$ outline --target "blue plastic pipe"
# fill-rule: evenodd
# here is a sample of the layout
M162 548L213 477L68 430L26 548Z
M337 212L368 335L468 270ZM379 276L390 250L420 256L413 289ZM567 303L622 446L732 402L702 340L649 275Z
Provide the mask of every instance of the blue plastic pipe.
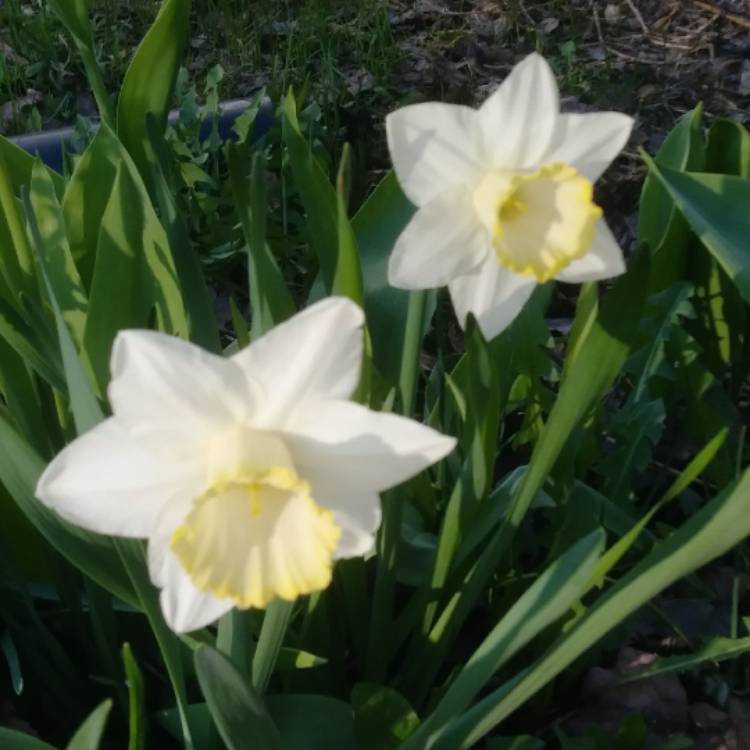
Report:
M11 137L12 142L32 155L38 155L46 166L61 173L63 169L63 150L73 151L73 128L67 127L36 133ZM249 100L240 99L221 102L218 123L219 135L222 141L232 140L236 137L232 130L233 123L251 105ZM254 122L252 137L253 142L263 136L273 125L273 113L270 100L265 99L262 104ZM201 124L200 133L201 140L205 140L211 134L214 118L210 116L205 118ZM179 111L175 110L169 113L169 123L175 125L179 118Z

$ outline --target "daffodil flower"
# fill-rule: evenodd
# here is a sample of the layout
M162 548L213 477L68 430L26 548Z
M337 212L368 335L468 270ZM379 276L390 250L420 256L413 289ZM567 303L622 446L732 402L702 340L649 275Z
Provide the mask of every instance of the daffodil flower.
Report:
M148 558L151 580L162 590L160 599L165 618L174 631L185 632L210 623L233 606L263 608L276 597L289 600L329 585L335 559L365 555L372 549L380 518L379 492L402 482L450 453L456 441L407 418L372 411L348 400L358 384L362 358L362 310L347 299L331 298L315 304L228 359L214 355L184 341L151 331L124 331L115 340L111 361L112 377L108 393L114 415L70 444L53 460L38 482L37 496L67 520L101 534L148 539Z
M619 113L560 114L558 89L549 65L536 53L519 63L499 88L478 108L429 102L408 106L387 115L386 128L389 148L396 176L406 195L418 210L396 243L389 265L389 282L395 287L418 289L448 286L459 321L464 324L469 312L473 313L486 337L493 337L513 321L537 285L553 278L566 282L581 282L615 276L625 270L622 253L593 200L593 184L627 143L633 119Z

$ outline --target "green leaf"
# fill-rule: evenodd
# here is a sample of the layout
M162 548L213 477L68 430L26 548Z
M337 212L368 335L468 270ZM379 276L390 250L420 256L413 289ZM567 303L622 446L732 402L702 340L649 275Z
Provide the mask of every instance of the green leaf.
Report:
M338 239L337 204L336 193L327 176L312 153L302 133L298 122L295 99L290 90L282 104L282 135L287 148L295 186L299 192L306 212L307 235L319 261L321 275L326 291L330 293L336 271Z
M486 750L543 750L545 743L537 738L526 735L512 737L494 737L488 741Z
M336 266L332 287L332 294L347 296L359 305L364 306L363 280L356 237L348 216L348 205L351 177L351 148L347 142L344 147L337 177L336 188L338 251Z
M78 40L86 44L92 44L93 36L88 14L88 0L49 0L50 5L71 34Z
M114 115L111 102L104 83L101 70L96 59L93 36L88 14L88 0L50 0L50 5L73 37L83 62L87 77L97 103L101 117L110 126L114 126Z
M36 330L27 324L26 320L19 314L5 301L0 298L0 335L19 356L28 365L50 385L62 393L67 389L62 371L62 363L59 348L49 341L39 336Z
M633 404L628 403L615 414L609 424L609 430L616 443L614 447L597 466L598 473L605 477L603 492L614 502L622 504L626 501L631 484L632 475L644 470L650 462L654 449L662 437L666 415L664 403L660 398L652 401L643 400Z
M54 428L48 426L44 408L45 392L39 388L22 357L10 348L4 340L0 340L0 390L7 406L7 410L15 424L37 452L47 457L52 451L52 446L56 437Z
M746 240L750 233L750 180L745 178L715 174L684 173L659 165L644 154L652 174L657 178L667 191L695 233L731 279L746 301L750 301L750 250Z
M410 293L388 285L387 273L388 259L396 240L416 210L406 198L400 188L394 174L390 172L378 185L356 213L351 222L357 241L364 284L365 306L372 345L374 365L391 382L395 383L398 379ZM431 315L428 310L426 317L429 322Z
M57 750L54 747L30 735L16 731L0 726L0 745L7 750Z
M17 696L23 692L24 680L17 650L13 639L8 630L4 630L0 638L0 650L3 652L7 666L13 691Z
M279 750L282 746L279 734L260 697L245 681L234 666L223 654L208 646L202 645L193 654L199 683L218 731L229 750Z
M673 199L656 178L650 175L645 180L641 196L639 218L639 239L648 244L652 253L652 263L650 287L653 291L660 291L685 275L685 245L688 234L684 220L675 207ZM680 170L690 169L696 171L703 170L705 159L705 144L702 130L703 112L702 105L698 105L693 111L686 114L669 134L655 158L661 164Z
M177 703L177 707L180 719L184 744L187 750L191 750L194 746L187 713L188 706L181 652L181 642L166 624L160 606L158 592L151 583L145 557L143 544L137 539L114 538L114 544L138 596L140 607L145 613L155 637L165 664Z
M632 258L628 272L618 279L599 307L596 320L580 343L578 353L561 387L556 400L533 452L529 466L518 489L514 494L509 510L496 534L492 537L443 610L430 634L429 646L423 660L423 672L436 669L467 618L490 577L495 574L516 532L531 505L553 468L562 450L579 423L607 392L623 365L635 336L648 287L644 282L648 275L648 255L641 253Z
M282 647L279 651L276 667L277 670L287 670L308 669L324 665L328 663L328 659L303 650L294 648Z
M35 498L35 490L38 479L44 468L44 462L10 426L4 418L0 415L0 480L24 514L50 544L76 567L131 606L138 606L138 599L122 566L110 538L89 533L64 521Z
M243 315L233 297L230 297L230 314L235 335L236 342L238 349L242 349L248 346L251 341L250 331Z
M127 683L129 704L128 718L129 726L129 735L128 750L145 750L145 734L146 730L145 717L145 704L143 680L142 674L128 643L123 643L122 653Z
M173 159L164 136L152 114L147 114L147 131L153 158L150 164L151 184L173 254L188 317L191 340L206 349L216 353L220 352L221 346L211 298L198 255L191 241L184 216L180 213L175 196L178 192L176 181L169 178Z
M294 608L294 602L276 599L270 603L265 612L258 641L252 662L252 682L254 689L263 694L267 687L274 669Z
M18 308L18 297L22 294L33 299L38 298L33 257L24 225L23 216L16 198L15 187L11 180L8 167L4 162L0 152L0 271L11 296L6 299ZM27 189L22 185L21 190Z
M164 0L155 21L141 42L127 70L120 93L117 109L117 132L144 179L148 179L149 173L150 146L146 127L147 115L154 115L162 133L166 127L168 113L179 68L188 34L190 0Z
M148 327L151 308L156 307L159 328L169 333L187 337L189 325L167 236L152 206L138 172L114 134L101 125L99 147L118 167L107 205L102 215L98 236L96 258L89 297L89 310L84 337L85 351L101 390L108 380L110 352L115 335L120 329Z
M750 177L750 134L739 122L729 119L718 119L712 125L709 131L707 145L705 170L694 168L693 171L704 171L744 177Z
M75 344L79 349L82 344L88 305L86 294L68 244L63 212L56 194L54 184L40 160L33 167L29 194L29 198L36 220L40 236L39 251L43 258L43 264L62 316L73 337Z
M18 194L22 186L28 187L31 177L31 172L36 158L0 134L0 159L6 166L14 194ZM54 184L58 195L62 194L64 184L62 176L53 170L46 168Z
M686 283L677 283L648 299L639 328L640 336L624 367L637 377L628 401L635 402L649 396L647 387L651 378L657 375L664 377L674 377L673 367L667 361L667 345L678 329L682 329L683 320L695 318L695 312L690 300L694 290L693 285Z
M49 300L55 319L69 397L78 434L83 433L101 421L103 415L90 382L86 374L65 321L53 286L51 282L42 240L36 219L27 196L24 201L26 217Z
M401 743L410 735L419 724L419 718L405 698L394 689L384 686L367 683L358 683L353 687L351 697L354 714L354 730L358 745L361 750L393 750L403 747Z
M105 700L93 711L76 732L66 747L66 750L98 750L106 725L107 720L112 707L112 700Z
M706 662L714 663L734 659L750 650L750 637L740 638L733 638L717 637L710 640L705 646L695 653L668 657L659 657L646 667L642 669L628 673L618 680L618 684L624 684L650 678L667 673L682 672L699 667Z
M230 144L228 154L231 186L248 250L248 266L253 338L257 338L275 325L292 316L295 311L294 303L274 257L266 242L266 199L265 195L266 165L265 155L261 150L253 154L249 185L244 169L244 148Z
M353 715L351 707L342 701L323 695L285 694L268 696L265 701L270 714L280 733L283 750L359 750L354 736Z
M433 750L457 750L470 747L520 706L614 627L669 585L727 551L750 534L750 517L746 509L746 501L750 487L750 469L735 486L724 491L691 517L684 525L658 546L593 604L577 622L569 629L535 662L507 683L493 691L462 716L455 719L448 725L438 741L432 744Z
M672 484L664 495L644 516L640 521L636 524L613 545L601 558L592 577L591 585L602 587L604 583L605 577L634 544L646 528L655 515L661 510L664 505L677 497L695 481L714 458L726 440L728 433L726 429L717 433L691 461Z
M594 568L604 547L605 536L602 530L596 530L579 541L552 563L523 594L488 635L455 677L435 709L407 743L403 744L403 749L429 746L429 739L432 733L439 730L454 717L461 715L497 672L523 647L547 627L563 617L586 591Z
M76 163L63 197L62 206L70 250L86 288L90 287L95 261L100 227L104 213L108 204L121 159L122 146L116 142L111 129L101 127Z

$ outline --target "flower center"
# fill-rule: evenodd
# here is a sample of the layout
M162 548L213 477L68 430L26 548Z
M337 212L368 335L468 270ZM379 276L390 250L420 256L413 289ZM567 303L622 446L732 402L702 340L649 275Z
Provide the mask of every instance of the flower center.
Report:
M293 469L287 466L272 466L263 470L238 471L231 479L218 481L205 493L194 501L194 506L182 525L172 535L170 547L196 587L219 598L229 598L240 608L264 608L276 597L288 600L327 587L331 579L333 554L342 533L331 512L317 505L311 496L309 484L298 477Z
M480 219L490 233L492 244L499 262L514 272L536 278L541 283L548 281L572 261L585 255L593 242L596 222L602 217L602 209L593 202L593 184L571 166L563 163L550 163L529 174L488 173L473 193L474 205Z

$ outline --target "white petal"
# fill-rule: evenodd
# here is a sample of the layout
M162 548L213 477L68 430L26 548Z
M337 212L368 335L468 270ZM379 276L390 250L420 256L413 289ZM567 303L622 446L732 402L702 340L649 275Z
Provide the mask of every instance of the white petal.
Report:
M193 504L180 499L165 506L158 518L148 543L148 563L151 580L157 587L161 588L160 601L165 620L174 631L180 633L196 630L209 624L231 609L233 605L229 599L220 599L197 590L170 548L171 537L175 529L181 525Z
M490 249L486 230L479 221L468 191L460 187L448 190L432 200L417 212L399 237L389 261L388 278L392 286L408 289L423 289L444 286L455 276L467 273L480 262Z
M559 114L559 94L554 75L549 65L540 55L533 53L517 64L498 89L484 102L479 111L483 141L486 152L494 167L505 169L527 169L539 166L553 139Z
M386 118L386 132L392 163L400 185L409 199L417 206L423 206L448 188L461 184L472 184L482 169L481 144L476 110L465 106L429 102L404 107L389 114Z
M183 570L171 551L166 551L167 562L165 569L167 578L166 583L160 594L160 603L165 620L171 629L178 633L190 632L209 625L231 609L233 605L230 599L219 599L209 594L199 591L192 583L187 573Z
M603 112L599 113L575 114L561 115L558 122L555 144L545 157L545 162L564 162L570 164L591 181L596 181L625 146L630 136L634 121L631 117L617 112Z
M596 233L591 248L585 256L573 262L554 277L559 281L570 283L579 283L609 278L616 276L624 272L626 267L622 251L603 218L596 224Z
M195 446L218 429L245 419L262 399L257 385L252 384L239 368L229 360L209 353L194 345L178 338L151 331L125 331L118 334L114 344L111 364L112 378L108 392L113 411L136 437L146 440L156 449L162 450L176 445Z
M450 283L449 289L457 317L461 325L465 328L468 312L473 313L485 338L492 339L506 328L515 318L531 295L537 282L532 278L513 273L501 266L493 254L487 260L478 266L471 274L459 277Z
M103 422L68 445L49 465L38 482L36 493L39 498L68 521L98 533L129 537L146 537L150 535L164 506L175 496L195 497L202 492L201 479L190 464L157 462L150 451L132 439L115 417Z
M286 435L287 443L300 476L311 483L313 498L324 504L324 498L350 493L357 494L382 491L401 483L446 456L455 446L455 439L441 434L413 420L391 414L375 412L353 403L342 401L305 402L298 409Z
M320 301L276 327L233 357L231 361L242 369L248 376L260 382L266 393L266 400L259 416L252 420L255 426L281 426L291 410L304 398L349 398L358 385L362 363L364 315L360 307L346 298L334 297Z
M375 493L353 494L344 493L315 498L319 504L332 510L337 524L342 529L342 535L337 546L334 557L338 559L365 556L371 552L375 543L375 535L380 525L381 519L381 504L379 495Z

